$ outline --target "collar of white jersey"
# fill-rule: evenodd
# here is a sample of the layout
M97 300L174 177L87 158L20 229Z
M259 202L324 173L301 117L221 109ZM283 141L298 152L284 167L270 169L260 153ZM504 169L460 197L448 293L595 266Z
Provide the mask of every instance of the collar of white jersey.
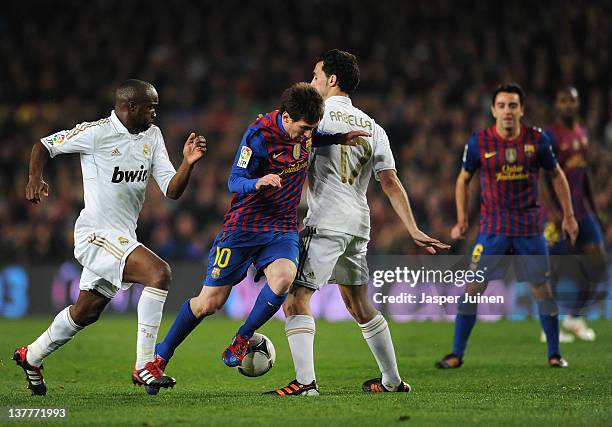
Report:
M125 134L129 134L128 130L123 124L117 116L114 109L111 112L110 118L113 125L117 131L117 132Z
M351 99L347 96L338 95L334 95L326 99L326 103L331 103L331 102L335 103L339 103L348 105L352 105L352 103Z
M141 139L144 135L149 129L137 134L131 134L121 121L116 114L114 110L111 111L110 119L117 132L123 134L127 134L137 139Z

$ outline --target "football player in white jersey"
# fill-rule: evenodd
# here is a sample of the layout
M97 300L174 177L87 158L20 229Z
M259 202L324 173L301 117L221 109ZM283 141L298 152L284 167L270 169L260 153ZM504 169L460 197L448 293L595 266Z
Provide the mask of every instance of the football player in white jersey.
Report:
M268 392L279 396L318 395L314 369L313 350L315 324L310 307L310 300L315 290L328 283L339 283L340 292L348 310L360 326L363 335L378 364L382 377L367 381L361 387L368 392L409 392L410 388L399 375L392 341L387 322L368 299L367 288L369 276L366 255L370 232L370 217L366 194L370 176L374 174L412 239L431 253L449 246L423 233L416 225L406 193L396 174L395 164L386 133L374 120L353 105L349 96L359 84L359 70L355 55L335 49L322 54L314 68L312 84L325 99L325 112L317 130L322 133L342 133L354 130L366 130L372 137L360 139L360 143L354 147L334 146L317 148L313 154L308 175L309 185L307 195L308 211L301 237L301 257L298 273L290 294L283 307L287 317L285 330L287 335L296 371L296 379L283 388Z
M151 175L168 198L176 199L181 196L187 185L194 164L202 158L206 150L205 138L191 133L183 147L183 160L177 172L170 161L160 129L154 123L158 101L157 91L150 83L133 79L125 82L116 89L114 109L109 117L90 123L81 123L71 130L58 132L42 139L33 146L29 166L29 180L26 187L26 199L38 205L42 196L48 196L49 186L43 179L43 169L48 160L60 154L80 153L85 205L76 222L74 230L75 257L83 267L78 300L59 313L45 332L31 344L16 349L13 358L24 369L29 388L35 395L46 395L47 388L41 371L43 359L68 341L83 328L95 322L120 288L126 289L133 283L140 283L145 286L138 304L138 320L136 361L132 376L133 384L144 385L150 393L175 385L175 380L161 372L152 362L155 342L162 316L162 311L171 280L170 266L138 241L135 233L138 216L144 201L146 187Z

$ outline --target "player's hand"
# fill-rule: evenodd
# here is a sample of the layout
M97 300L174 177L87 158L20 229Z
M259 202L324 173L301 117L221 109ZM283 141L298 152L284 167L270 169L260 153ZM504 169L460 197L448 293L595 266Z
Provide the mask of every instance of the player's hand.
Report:
M465 238L465 235L468 229L468 225L466 221L466 223L459 223L459 222L452 227L450 235L451 235L451 239L456 240L461 240Z
M268 174L258 179L257 183L256 184L256 189L258 190L262 187L267 186L278 187L279 189L282 185L281 184L281 179L279 175L273 174Z
M192 132L189 136L184 146L183 151L183 155L185 160L190 166L194 164L201 159L204 155L206 151L207 147L205 138Z
M367 132L359 130L351 131L347 133L343 134L339 136L338 144L342 145L355 146L359 145L360 139L364 137L369 137L372 135Z
M574 216L563 217L562 224L562 229L564 233L568 236L573 246L575 244L578 233L578 224Z
M49 186L41 177L37 178L30 177L28 182L26 186L26 199L30 202L36 204L40 203L41 199L41 195L48 198Z
M451 246L436 239L429 236L421 231L417 229L416 231L410 233L414 241L417 246L424 247L427 252L431 254L436 254L436 248L441 249L449 249Z

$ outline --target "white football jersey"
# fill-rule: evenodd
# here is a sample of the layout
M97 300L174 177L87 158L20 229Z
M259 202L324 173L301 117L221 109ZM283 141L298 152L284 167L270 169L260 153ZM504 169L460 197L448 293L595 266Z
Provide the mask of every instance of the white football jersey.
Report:
M360 139L359 145L354 147L334 145L314 149L308 173L309 184L307 194L308 212L304 222L307 226L341 232L369 239L370 229L370 217L366 194L372 171L378 181L378 172L385 170L395 170L395 164L388 138L383 128L367 115L353 105L349 97L341 96L332 96L325 101L325 112L317 131L323 134L345 133L355 130L365 130L373 136Z
M154 177L161 190L165 195L171 179L177 173L170 161L160 129L156 125L139 134L130 134L112 110L110 117L94 122L83 122L70 130L61 131L41 139L42 144L46 147L52 158L59 154L79 153L81 162L85 206L75 224L75 229L95 229L99 228L121 230L135 239L137 220L144 201L146 187L150 176Z

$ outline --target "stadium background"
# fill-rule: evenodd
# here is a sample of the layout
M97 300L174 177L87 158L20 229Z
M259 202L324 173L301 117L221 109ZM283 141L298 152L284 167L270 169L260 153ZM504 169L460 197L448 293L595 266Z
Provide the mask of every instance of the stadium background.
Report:
M114 87L131 76L153 82L160 95L157 123L163 131L168 150L175 165L180 161L182 144L191 129L204 133L209 143L206 158L197 165L186 193L179 201L165 200L154 183L150 186L137 231L140 240L172 265L176 282L166 309L173 312L184 296L194 293L204 271L203 261L230 200L226 183L232 159L244 128L257 114L277 107L281 91L295 81L310 81L312 68L319 53L330 48L342 48L358 55L362 82L353 98L354 103L376 119L389 134L401 179L407 189L419 226L431 235L448 240L455 213L453 189L463 147L471 131L491 124L489 109L491 90L501 81L519 81L527 91L526 123L543 126L551 122L553 90L561 84L573 84L580 90L584 123L590 131L589 165L608 248L612 242L612 196L610 179L612 132L612 86L610 6L608 2L511 2L489 8L487 3L436 1L388 1L359 3L344 1L264 2L230 0L222 3L179 0L162 3L107 1L47 3L31 2L10 3L0 13L0 296L0 316L18 317L28 313L57 311L75 293L78 274L72 255L73 224L82 206L82 186L78 156L64 156L49 162L44 175L51 187L50 197L37 207L26 202L24 196L30 147L39 137L109 115ZM375 182L368 191L372 217L371 254L409 254L418 253ZM138 297L137 289L115 301L112 310L123 311ZM465 253L468 248L464 242L453 247L453 253ZM248 299L254 290L240 290Z

